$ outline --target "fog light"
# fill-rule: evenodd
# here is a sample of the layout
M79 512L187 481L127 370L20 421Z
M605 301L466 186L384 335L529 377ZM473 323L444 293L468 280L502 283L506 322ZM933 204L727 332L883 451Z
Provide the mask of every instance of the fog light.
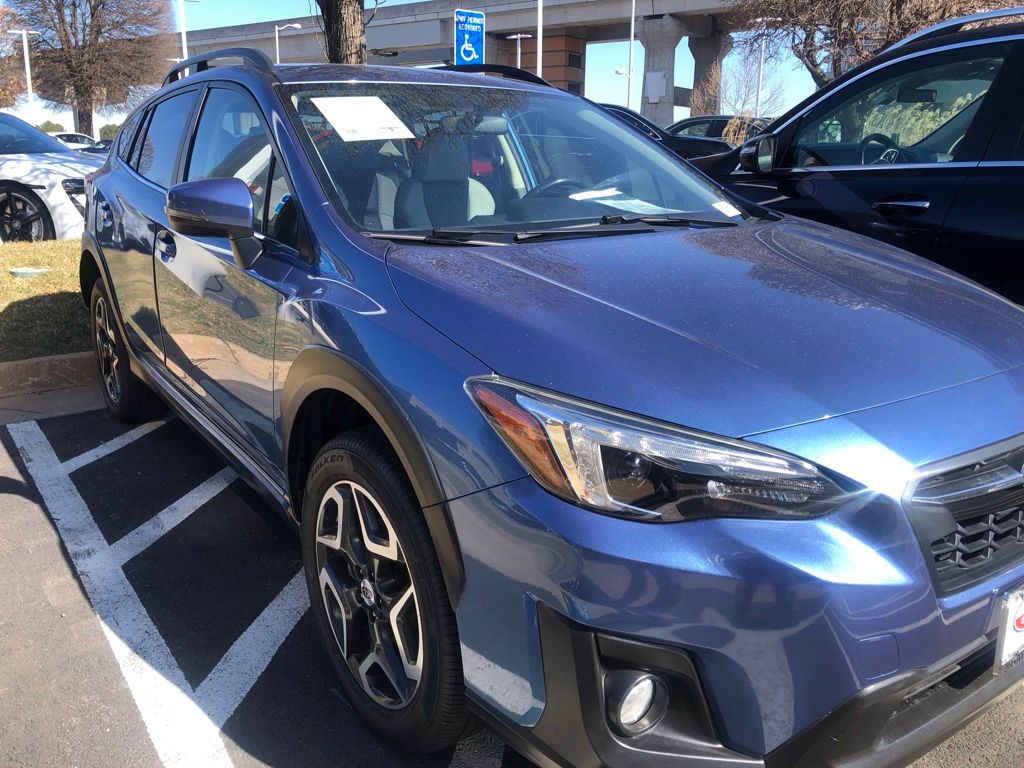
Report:
M662 718L667 708L668 690L666 683L659 676L640 671L616 670L607 675L605 686L609 722L616 731L625 736L635 736L655 726Z
M648 712L654 700L655 690L653 678L645 677L633 684L627 691L619 707L618 718L620 723L625 726L635 726Z

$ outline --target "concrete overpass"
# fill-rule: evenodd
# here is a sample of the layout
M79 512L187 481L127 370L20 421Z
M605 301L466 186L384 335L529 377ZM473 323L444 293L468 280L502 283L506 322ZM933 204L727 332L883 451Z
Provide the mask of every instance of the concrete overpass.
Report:
M712 97L706 111L717 111L720 69L716 66L731 48L731 39L721 19L727 4L721 0L637 0L637 37L645 48L642 112L663 126L672 121L673 105L689 106L689 88L677 88L674 79L676 48L684 36L695 61L694 84ZM453 13L456 8L479 10L487 13L487 63L515 64L515 44L505 38L513 33L536 33L536 0L428 0L409 4L380 7L366 30L371 63L406 65L441 63L453 60ZM555 85L582 94L587 43L628 40L631 0L544 0L544 77ZM274 27L296 22L303 26L298 30L284 30L280 33L282 62L326 61L319 15L193 31L188 34L190 56L228 46L253 46L274 57ZM523 67L532 71L536 64L536 40L522 40Z

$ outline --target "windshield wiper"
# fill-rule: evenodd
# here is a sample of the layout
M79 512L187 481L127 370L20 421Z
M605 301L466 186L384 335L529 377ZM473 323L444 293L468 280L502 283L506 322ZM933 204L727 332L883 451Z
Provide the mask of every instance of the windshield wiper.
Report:
M634 224L638 223L655 226L701 227L716 228L734 227L738 225L736 221L724 219L707 219L695 217L687 217L656 215L636 215L610 214L602 217L600 224L605 225Z
M472 231L466 230L449 230L435 229L429 234L393 232L364 231L360 234L371 238L387 240L395 242L410 242L434 245L486 246L509 245L508 241L490 240L479 239L479 235L510 234L501 231L485 230Z
M592 237L615 236L629 234L651 233L656 231L654 228L642 222L635 222L640 226L634 226L627 228L605 228L602 223L596 226L592 225L569 227L560 227L543 230L522 231L517 233L514 238L516 242L533 241L545 239L568 239L582 237Z

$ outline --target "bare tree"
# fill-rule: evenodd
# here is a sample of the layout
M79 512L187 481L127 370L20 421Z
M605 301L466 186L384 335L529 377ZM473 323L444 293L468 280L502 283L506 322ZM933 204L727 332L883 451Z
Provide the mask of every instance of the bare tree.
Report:
M718 111L720 102L720 88L722 68L720 62L714 61L705 70L701 79L695 78L689 101L690 115L695 116L714 114Z
M33 39L33 78L40 96L50 101L70 104L75 117L77 131L91 134L93 129L93 108L125 101L130 85L159 81L166 68L166 57L171 55L172 37L163 33L170 31L170 4L164 0L7 0L7 5L22 18L27 26L41 33Z
M8 107L13 106L17 98L25 89L23 70L22 49L10 31L18 27L20 19L6 6L0 6L0 107Z
M777 64L773 61L765 61L759 84L757 56L743 50L734 60L726 59L721 86L721 101L723 113L746 117L778 114L784 105L785 95L783 84L777 74ZM760 85L760 100L757 98ZM755 114L755 110L759 110L760 115Z
M327 47L326 54L329 61L334 63L357 64L365 64L367 59L365 32L366 28L375 16L378 10L387 0L371 0L372 8L369 14L366 13L366 0L316 0L321 11L322 25Z
M992 3L973 0L878 0L872 3L861 0L732 0L732 13L738 27L753 31L737 42L751 49L760 48L763 39L770 59L787 49L806 67L816 86L820 87L909 34L944 20L996 7L1012 7L1018 0L996 0Z

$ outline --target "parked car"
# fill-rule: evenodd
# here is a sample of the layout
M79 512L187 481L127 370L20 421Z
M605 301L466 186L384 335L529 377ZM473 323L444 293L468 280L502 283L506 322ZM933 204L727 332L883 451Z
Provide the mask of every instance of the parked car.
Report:
M665 128L666 133L677 136L692 136L721 139L733 146L741 144L752 136L762 133L772 121L768 118L737 115L707 115L682 119Z
M475 713L520 750L544 766L903 766L1024 680L1024 529L1019 506L1024 485L1024 310L959 277L886 244L827 226L769 212L718 187L665 149L588 102L524 73L511 77L373 66L273 65L262 52L235 49L183 61L124 125L104 167L90 181L81 273L106 405L123 421L149 418L167 403L226 457L299 531L312 611L325 651L353 708L376 732L410 751L451 746Z
M88 154L103 155L107 155L112 144L112 140L106 139L101 139L91 146L78 150Z
M600 106L631 127L657 141L685 159L710 156L730 152L732 145L720 140L693 136L678 136L670 134L631 109L613 104L600 104Z
M1024 81L1017 77L1024 63L1024 9L1016 8L954 20L914 35L836 80L775 121L763 137L707 166L704 171L744 196L782 211L860 232L930 258L1019 302L1024 302L1024 275L1017 260L1024 243L1024 222L1020 202L1024 197L1024 139Z
M81 150L89 148L93 146L97 143L95 139L88 135L79 133L57 132L49 132L49 135L53 137L70 148L77 150Z
M101 161L80 155L53 138L14 116L0 113L0 242L77 238L82 236L85 207L84 176L101 165Z

